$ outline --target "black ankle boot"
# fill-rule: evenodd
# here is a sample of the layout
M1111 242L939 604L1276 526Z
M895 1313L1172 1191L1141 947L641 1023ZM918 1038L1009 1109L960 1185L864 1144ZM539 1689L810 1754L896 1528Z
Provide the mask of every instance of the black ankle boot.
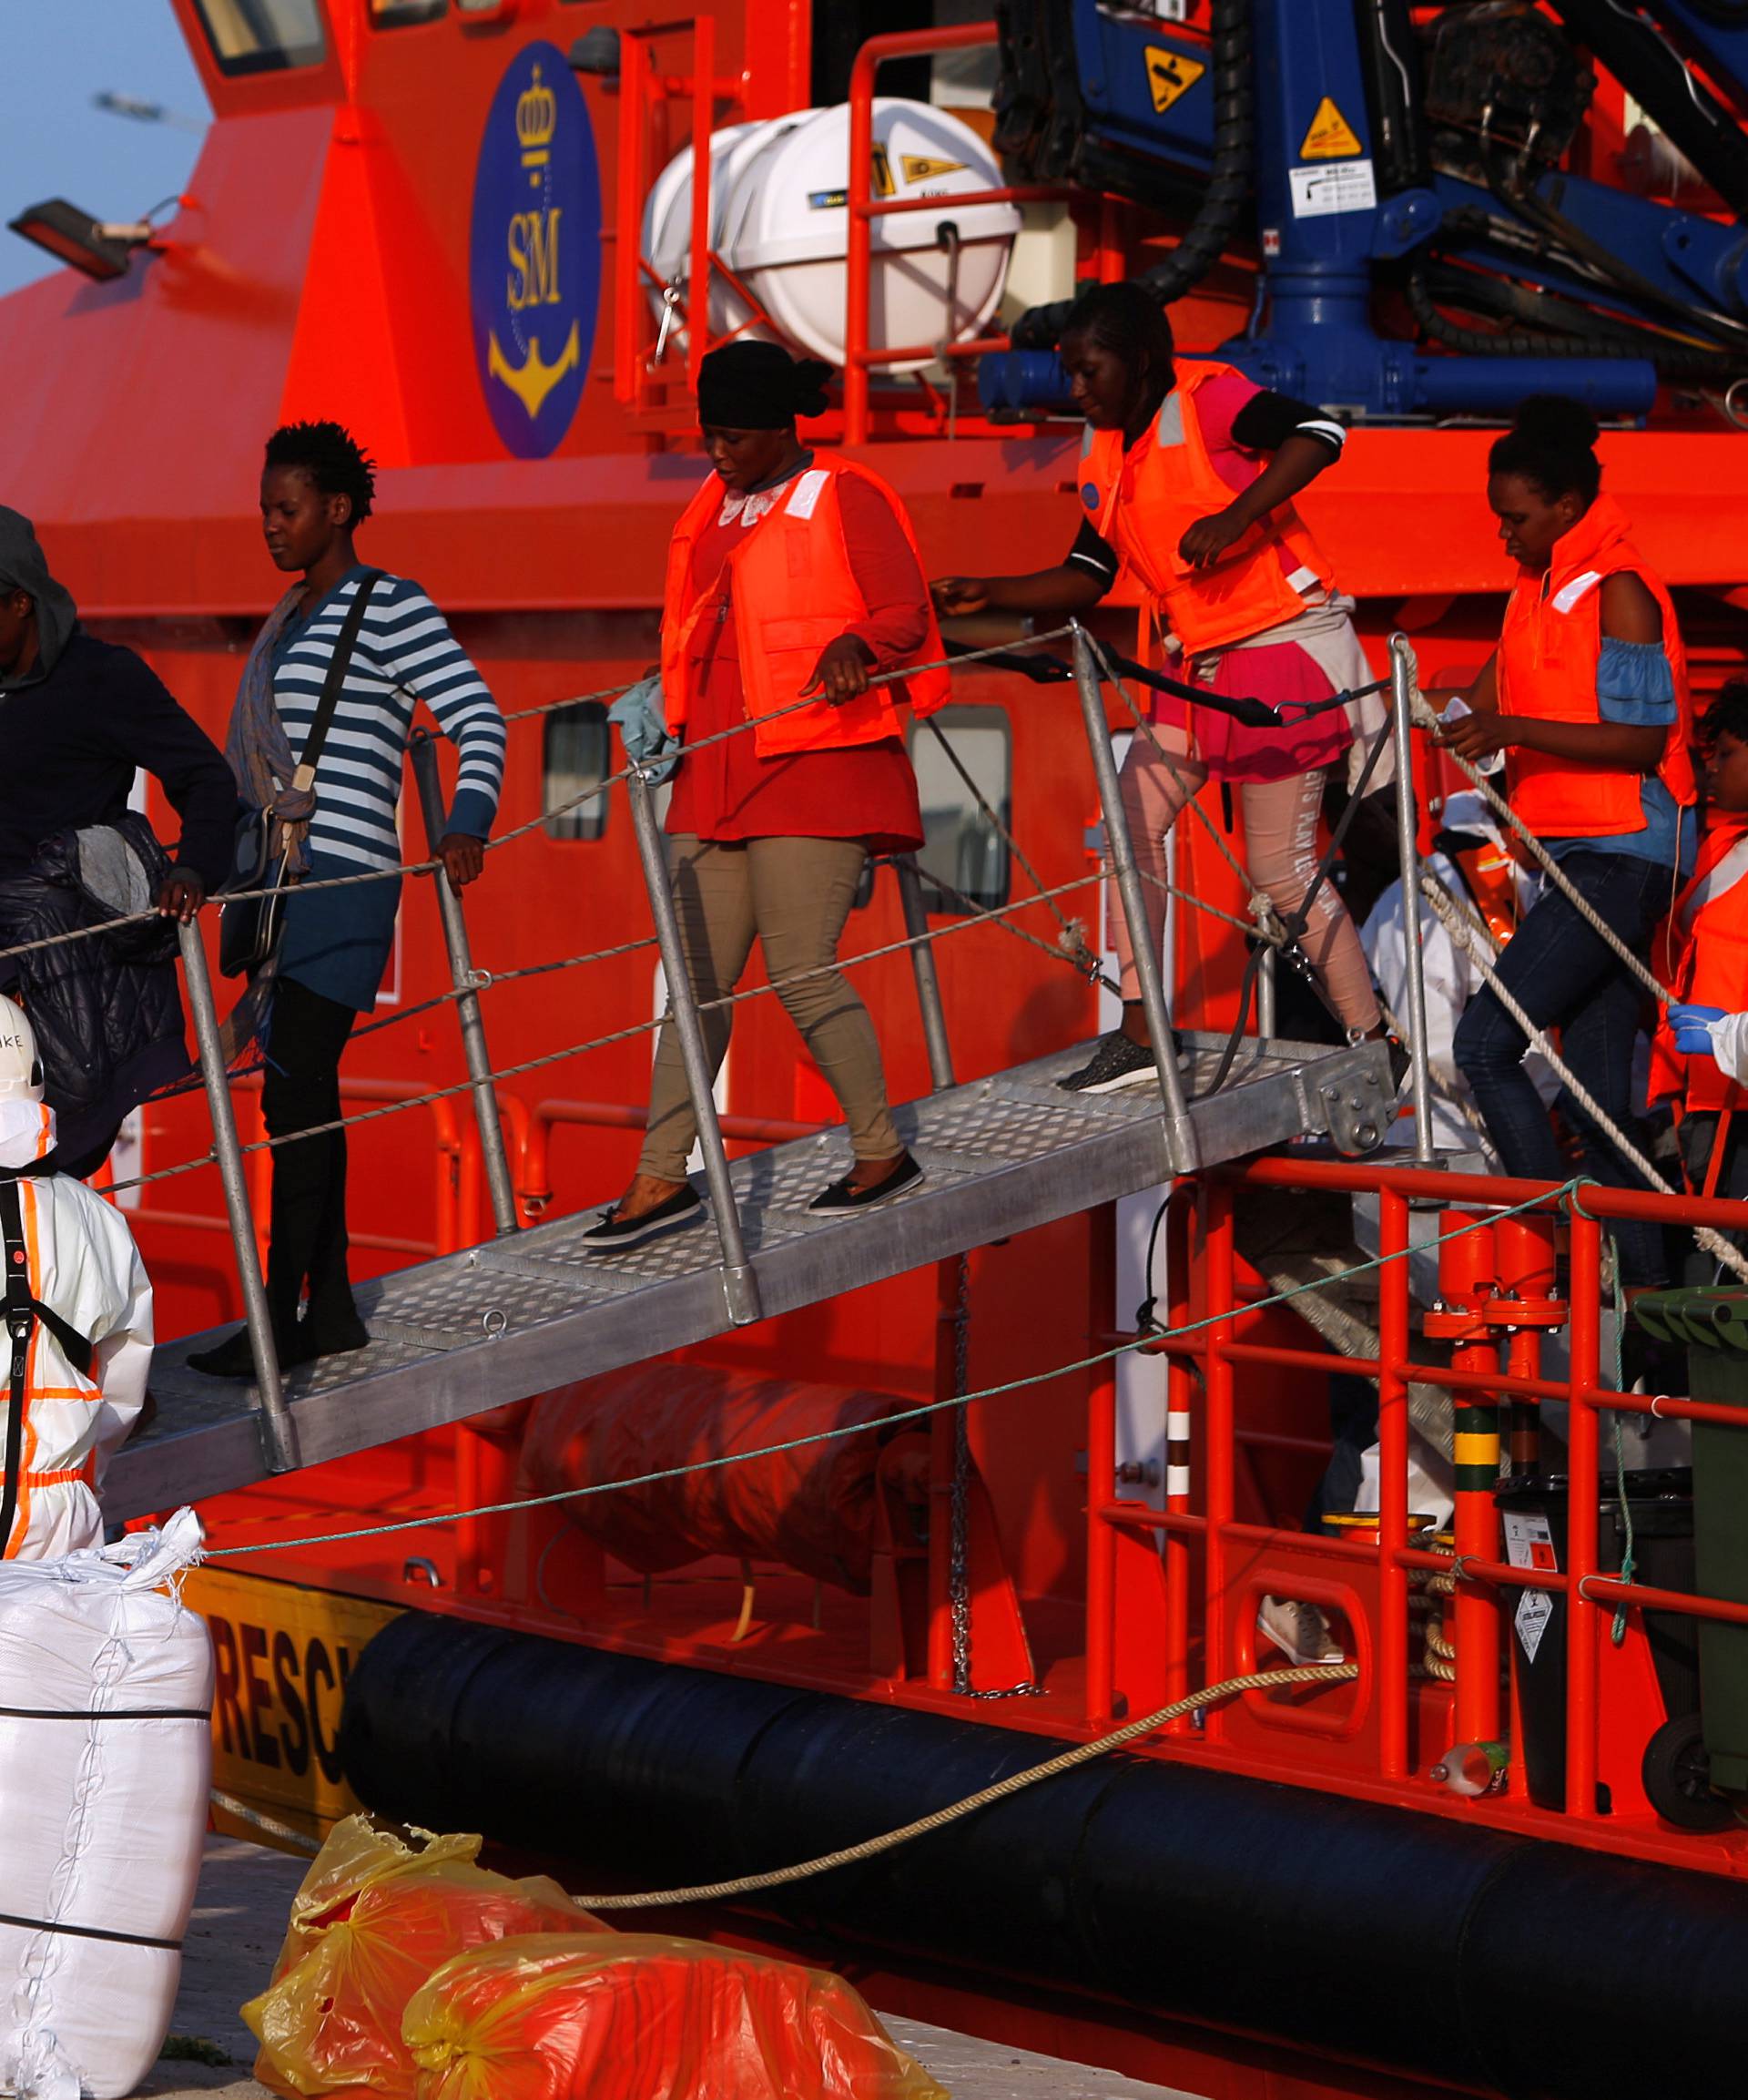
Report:
M257 1372L248 1325L244 1325L211 1349L190 1353L187 1361L189 1369L208 1376L253 1381ZM289 1336L279 1332L276 1325L276 1354L282 1372L308 1361L312 1354L299 1324Z

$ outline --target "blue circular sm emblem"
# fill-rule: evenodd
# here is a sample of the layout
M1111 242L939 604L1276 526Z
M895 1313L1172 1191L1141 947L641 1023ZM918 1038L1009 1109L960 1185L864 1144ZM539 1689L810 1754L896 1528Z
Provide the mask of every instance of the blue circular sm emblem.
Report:
M495 427L511 453L529 458L549 455L562 440L577 409L591 355L599 300L601 200L596 153L585 102L564 55L551 43L537 42L523 50L507 68L494 97L479 150L472 216L470 280L473 340L479 376Z

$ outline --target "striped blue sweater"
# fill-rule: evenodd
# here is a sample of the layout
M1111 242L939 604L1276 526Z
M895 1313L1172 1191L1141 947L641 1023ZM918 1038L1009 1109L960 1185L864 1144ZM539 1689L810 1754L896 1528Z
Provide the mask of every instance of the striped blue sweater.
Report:
M503 780L506 735L500 708L436 607L415 581L384 575L372 593L320 760L309 846L329 873L396 865L402 858L395 818L415 699L422 699L460 753L460 770L448 830L488 837ZM294 754L303 751L344 616L359 588L360 571L352 571L315 608L282 646L274 668L274 698Z

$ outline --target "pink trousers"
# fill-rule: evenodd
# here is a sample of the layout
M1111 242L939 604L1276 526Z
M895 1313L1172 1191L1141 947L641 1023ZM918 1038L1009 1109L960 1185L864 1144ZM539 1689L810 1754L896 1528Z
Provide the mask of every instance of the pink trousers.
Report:
M1318 865L1317 830L1326 769L1319 768L1277 780L1235 782L1243 820L1246 863L1255 887L1267 894L1283 921L1299 911ZM1137 861L1154 953L1163 942L1168 875L1164 840L1182 809L1208 780L1208 767L1189 752L1184 729L1158 722L1153 733L1173 758L1170 764L1139 731L1133 739L1120 777L1123 805ZM1301 944L1345 1027L1368 1032L1381 1017L1357 932L1333 886L1326 879L1310 906ZM1113 881L1109 890L1109 917L1121 965L1123 998L1129 1002L1141 997L1128 931Z

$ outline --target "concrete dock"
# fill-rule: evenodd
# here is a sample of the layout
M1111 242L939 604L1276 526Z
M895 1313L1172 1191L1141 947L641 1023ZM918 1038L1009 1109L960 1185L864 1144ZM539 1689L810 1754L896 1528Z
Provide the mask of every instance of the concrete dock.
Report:
M304 1861L248 1842L210 1838L185 1948L182 1980L166 2056L137 2093L153 2100L191 2100L194 2095L219 2096L219 2100L272 2100L267 2090L248 2075L256 2049L238 2008L267 1984L293 1895L302 1877ZM959 2100L1194 2100L1194 2095L884 2014L889 2032Z

